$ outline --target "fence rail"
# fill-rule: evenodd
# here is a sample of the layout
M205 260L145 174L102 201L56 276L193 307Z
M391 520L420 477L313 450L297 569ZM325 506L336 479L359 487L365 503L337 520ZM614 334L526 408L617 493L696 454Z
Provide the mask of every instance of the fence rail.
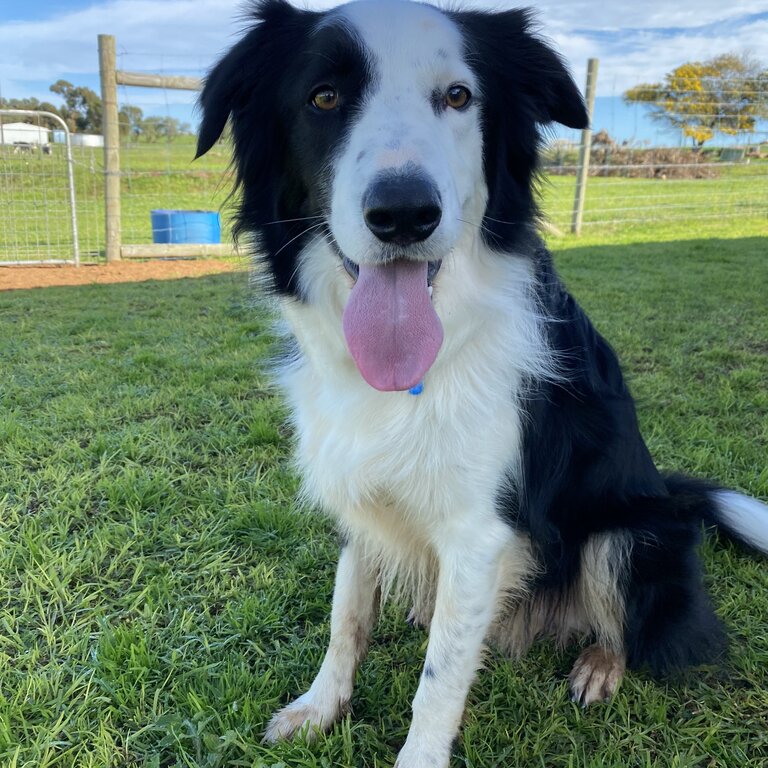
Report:
M202 82L200 78L181 76L170 76L148 73L139 73L117 70L115 73L115 79L117 84L137 87L142 87L196 91L200 91L202 87Z

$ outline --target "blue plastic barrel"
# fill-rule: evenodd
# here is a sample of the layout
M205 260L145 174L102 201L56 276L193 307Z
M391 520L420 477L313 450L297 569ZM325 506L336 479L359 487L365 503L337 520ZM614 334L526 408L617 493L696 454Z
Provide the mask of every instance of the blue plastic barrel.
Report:
M151 210L151 216L153 243L194 243L205 244L221 242L221 226L218 212L189 210Z

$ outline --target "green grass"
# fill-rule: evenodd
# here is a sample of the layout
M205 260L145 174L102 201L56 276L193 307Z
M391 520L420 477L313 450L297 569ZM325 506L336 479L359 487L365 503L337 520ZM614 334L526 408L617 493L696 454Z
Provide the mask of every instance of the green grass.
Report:
M652 179L612 177L589 177L587 185L582 231L586 237L629 238L633 240L684 239L690 236L692 225L699 236L759 236L768 231L768 161L753 161L749 164L726 166L714 169L717 177L702 179ZM564 233L570 232L575 186L575 176L549 176L543 186L543 211L548 219Z
M169 768L390 766L405 737L427 636L404 625L405 606L389 605L379 624L353 700L354 713L312 747L301 743L266 747L259 740L272 711L308 686L324 652L337 544L327 521L292 504L297 482L290 468L283 408L262 369L273 343L268 316L251 302L244 274L194 280L0 293L0 687L0 766L11 768ZM768 340L766 239L750 238L662 243L558 243L558 261L568 283L624 358L650 447L661 465L715 478L764 498L768 497ZM733 640L729 662L663 685L630 673L612 702L583 711L569 702L564 676L578 649L556 650L544 642L519 664L493 656L473 689L452 765L487 768L517 765L553 768L764 768L768 763L768 571L764 560L709 541L704 548L708 584Z
M692 225L700 236L762 236L768 229L768 161L752 161L746 164L716 168L717 178L693 180L632 179L591 177L588 182L583 233L590 238L624 238L653 240L688 237ZM223 242L230 242L232 205L226 204L231 185L229 147L217 144L206 156L194 161L195 138L184 136L171 142L139 143L124 146L121 152L121 193L122 239L125 244L152 243L150 211L157 208L222 210ZM53 155L14 155L10 148L0 148L0 261L36 258L70 258L72 240L65 181L63 147L56 145ZM101 149L74 148L75 177L80 245L84 262L103 260L104 239L103 161ZM575 185L575 176L552 176L544 186L543 212L562 232L569 232Z

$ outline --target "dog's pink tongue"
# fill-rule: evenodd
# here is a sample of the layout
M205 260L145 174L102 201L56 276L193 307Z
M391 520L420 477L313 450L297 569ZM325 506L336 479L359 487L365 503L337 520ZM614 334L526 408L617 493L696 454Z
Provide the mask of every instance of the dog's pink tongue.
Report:
M373 387L382 391L407 390L417 385L435 360L443 339L443 329L431 302L427 285L428 263L400 260L381 266L360 265L358 278L344 311L343 326L348 348L362 376Z

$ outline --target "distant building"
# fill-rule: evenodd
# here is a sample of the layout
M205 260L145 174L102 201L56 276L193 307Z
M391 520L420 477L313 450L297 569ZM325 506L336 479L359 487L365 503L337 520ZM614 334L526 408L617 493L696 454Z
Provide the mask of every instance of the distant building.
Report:
M11 123L4 123L0 122L0 145L16 145L21 144L41 146L47 146L50 142L50 132L45 128L35 125L21 122Z
M99 148L104 147L104 140L102 135L70 133L71 146L95 147ZM62 130L53 130L53 141L58 144L62 144L66 143L65 132Z

